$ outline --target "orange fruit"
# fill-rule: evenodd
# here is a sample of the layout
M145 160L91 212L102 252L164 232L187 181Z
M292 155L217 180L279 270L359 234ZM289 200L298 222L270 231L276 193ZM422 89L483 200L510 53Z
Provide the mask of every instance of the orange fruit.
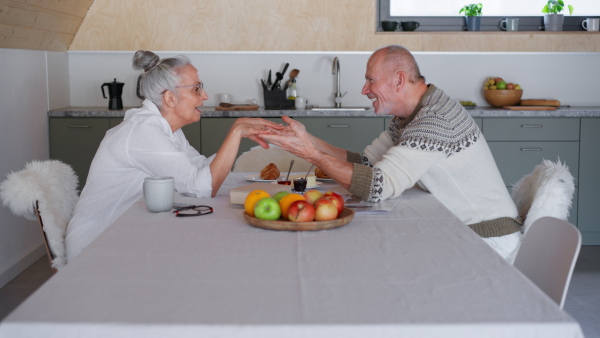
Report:
M283 218L287 220L288 218L288 209L293 202L300 200L306 200L302 195L294 193L290 193L282 197L279 202L281 209L281 213Z
M248 194L245 200L244 205L245 212L250 216L254 217L254 208L256 203L261 199L266 197L270 197L270 194L263 190L254 190Z

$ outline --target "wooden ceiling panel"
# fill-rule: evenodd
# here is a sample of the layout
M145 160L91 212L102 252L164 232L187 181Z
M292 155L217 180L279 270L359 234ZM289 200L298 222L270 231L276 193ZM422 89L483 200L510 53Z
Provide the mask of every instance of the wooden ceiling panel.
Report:
M58 51L67 51L94 0L0 0L0 48L13 48Z

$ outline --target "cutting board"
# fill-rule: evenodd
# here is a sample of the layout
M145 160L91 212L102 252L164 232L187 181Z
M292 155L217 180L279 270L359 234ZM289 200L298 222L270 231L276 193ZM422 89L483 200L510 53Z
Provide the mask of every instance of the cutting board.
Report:
M502 108L509 110L523 110L521 111L528 110L556 110L556 107L544 106L505 106Z
M258 110L259 106L258 105L246 104L234 104L226 107L222 106L217 106L216 109L218 111L234 111L243 110L247 111Z
M560 101L558 100L537 99L536 99L526 99L521 101L520 105L525 106L552 106L556 107L560 106Z

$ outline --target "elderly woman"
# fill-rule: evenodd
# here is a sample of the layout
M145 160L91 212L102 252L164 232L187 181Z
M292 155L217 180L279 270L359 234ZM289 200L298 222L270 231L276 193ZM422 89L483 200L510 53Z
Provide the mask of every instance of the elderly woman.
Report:
M141 89L146 97L141 108L128 110L122 123L107 132L97 151L90 168L89 175L67 230L66 241L67 261L76 256L138 199L142 197L143 179L150 176L171 176L175 178L175 189L180 193L202 197L214 196L229 173L237 154L242 137L254 140L264 148L269 146L256 135L269 133L268 129L282 129L280 125L263 119L241 118L234 123L217 153L208 158L200 154L189 144L181 130L183 126L199 121L201 114L200 108L208 97L199 78L197 70L184 55L161 60L155 53L147 51L137 51L133 59L133 68L145 70L140 83Z

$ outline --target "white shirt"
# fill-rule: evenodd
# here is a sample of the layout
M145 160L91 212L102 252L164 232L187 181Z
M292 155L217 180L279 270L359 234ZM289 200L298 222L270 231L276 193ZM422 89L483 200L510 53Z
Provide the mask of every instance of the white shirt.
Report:
M67 229L65 246L66 244L67 262L78 254L137 200L142 197L142 190L144 178L152 176L171 176L175 178L175 188L179 193L190 194L199 197L210 197L212 192L212 178L209 166L215 155L207 158L194 149L186 139L181 129L172 132L167 120L163 118L158 109L151 101L145 100L142 107L128 110L122 123L108 131L101 143L92 162L86 183L75 209L74 215Z

